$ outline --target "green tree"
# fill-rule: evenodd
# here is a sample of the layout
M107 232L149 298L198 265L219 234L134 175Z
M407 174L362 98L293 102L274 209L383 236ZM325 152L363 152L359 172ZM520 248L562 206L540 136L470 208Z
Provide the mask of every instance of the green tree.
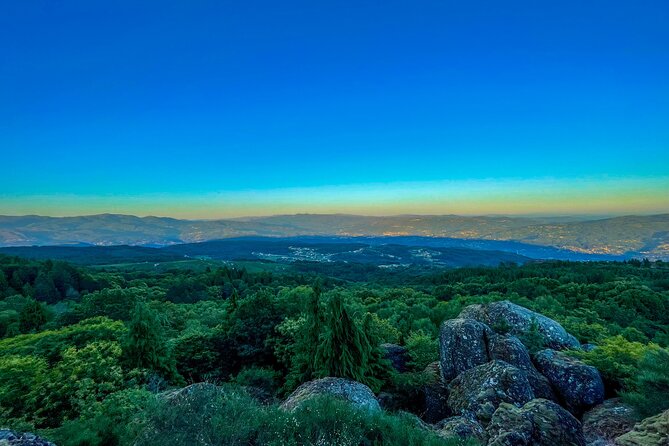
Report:
M366 332L352 318L341 294L337 293L331 297L328 303L319 344L315 352L314 365L317 375L321 377L330 376L348 378L365 384L378 391L381 384L378 373L382 367L379 363L380 357L376 353L376 348Z
M123 356L125 360L131 367L152 370L168 380L176 380L180 379L175 367L175 362L167 345L162 326L155 311L151 310L145 302L138 302L135 306L128 328L128 332L123 343Z
M0 357L0 425L11 419L22 418L30 418L34 417L35 403L32 393L47 371L47 362L43 359L32 356L9 355Z
M62 355L62 359L49 371L39 385L30 392L37 401L37 415L42 418L44 427L56 427L65 419L73 419L95 410L97 406L106 396L123 388L124 382L124 376L120 365L121 349L117 342L102 341L90 343L81 348L71 347L65 350Z
M317 282L313 287L312 292L306 302L304 308L304 319L298 332L292 347L292 363L291 370L286 381L286 390L290 391L300 384L313 378L315 371L315 367L314 358L316 349L320 341L320 337L322 324L322 316L320 308L321 287Z
M19 328L21 332L26 333L40 329L47 321L47 314L43 304L34 300L29 300L25 305L19 314Z
M35 299L48 303L54 303L60 300L61 296L53 281L49 273L42 271L36 278L33 292Z

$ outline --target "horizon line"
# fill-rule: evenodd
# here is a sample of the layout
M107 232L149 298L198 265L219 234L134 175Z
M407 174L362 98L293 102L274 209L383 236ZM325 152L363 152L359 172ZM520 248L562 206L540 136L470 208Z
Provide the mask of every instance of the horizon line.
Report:
M89 214L64 215L28 214L0 214L0 218L24 218L28 217L61 219L111 216L132 217L142 219L153 218L186 221L224 221L281 217L310 216L341 216L375 218L418 217L457 217L480 218L574 218L581 217L585 218L602 219L632 217L651 217L669 215L669 210L665 212L613 213L511 213L470 214L464 213L446 213L442 214L428 213L424 214L418 213L406 213L377 215L336 212L329 213L307 212L249 215L234 217L202 218L186 218L167 215L156 215L152 214L142 215L137 214L108 212Z

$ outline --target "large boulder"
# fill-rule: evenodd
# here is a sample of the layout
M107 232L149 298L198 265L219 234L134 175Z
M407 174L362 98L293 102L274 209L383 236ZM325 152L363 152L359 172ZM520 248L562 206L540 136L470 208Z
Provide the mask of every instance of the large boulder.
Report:
M32 433L20 433L7 429L0 429L0 446L55 446L55 444L44 439Z
M575 415L579 416L592 407L604 401L604 385L601 377L597 369L563 353L549 349L538 352L535 356L535 363L538 369L548 380L567 409Z
M546 346L556 350L580 348L580 344L576 338L568 333L559 323L545 316L508 301L500 301L484 305L476 304L464 308L458 317L465 319L473 319L486 324L494 329L503 328L511 334L518 336L526 335L535 323L539 333L543 336Z
M428 365L424 371L424 374L432 378L430 382L424 386L425 408L422 417L427 423L435 423L449 416L450 412L448 408L448 391L442 380L440 369L439 362L435 362Z
M669 446L669 410L660 414L646 419L636 424L631 431L617 438L614 444L617 446Z
M585 438L588 445L606 446L610 446L614 445L614 439L628 432L634 427L637 417L635 410L631 407L623 403L617 397L606 401L587 412L583 415L582 421Z
M529 353L527 349L517 337L510 335L493 334L488 340L488 353L491 359L501 360L510 364L527 373L528 380L536 398L542 398L556 401L556 397L547 379L538 372L533 364Z
M490 358L504 361L522 370L528 371L535 370L528 350L516 336L495 334L488 339L488 351Z
M374 394L369 387L358 382L342 378L328 377L307 382L301 385L282 403L280 407L285 410L290 411L294 410L305 402L313 398L326 395L348 401L355 407L373 412L380 411L380 406Z
M381 344L381 348L384 354L385 359L387 359L395 370L402 373L407 371L408 354L406 348L396 344L389 343Z
M471 319L452 319L443 322L440 328L440 339L439 344L441 372L444 381L448 382L463 372L479 365L487 363L489 359L487 343L489 338L493 333L489 326Z
M473 414L483 425L488 422L499 405L504 402L520 406L535 398L525 372L505 362L496 360L470 369L462 373L450 383L449 388L448 405L453 413L462 415Z
M435 425L436 434L445 439L463 440L474 439L484 444L487 438L485 430L478 421L468 416L455 416L444 419Z
M211 383L201 382L203 383L195 383L182 388L177 389L164 392L158 395L160 398L168 402L175 404L181 404L185 402L190 406L194 401L209 400L225 393L225 389L224 388Z
M489 438L487 446L556 446L560 445L585 446L585 441L580 423L568 412L554 402L543 399L534 399L520 408L503 402L495 412L487 428L487 434Z

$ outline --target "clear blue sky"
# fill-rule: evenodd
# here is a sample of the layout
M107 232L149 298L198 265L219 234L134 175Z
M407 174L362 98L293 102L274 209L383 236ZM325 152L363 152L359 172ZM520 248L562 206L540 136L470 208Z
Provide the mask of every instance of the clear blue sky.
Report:
M669 1L631 1L357 1L353 2L295 1L47 1L2 1L0 17L0 214L37 213L58 215L108 211L201 217L300 211L380 213L420 212L441 213L533 212L533 205L552 200L563 204L539 212L583 212L597 196L597 212L669 212ZM578 181L586 181L591 195L577 193ZM578 197L585 201L571 209L568 204ZM402 200L393 200L394 191L402 191ZM511 206L526 199L525 209Z

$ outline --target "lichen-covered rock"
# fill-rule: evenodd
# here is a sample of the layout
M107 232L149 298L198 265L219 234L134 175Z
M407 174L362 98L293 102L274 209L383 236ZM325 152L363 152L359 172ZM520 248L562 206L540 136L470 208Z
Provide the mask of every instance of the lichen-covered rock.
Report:
M495 334L488 339L488 352L491 360L495 359L504 361L522 370L530 371L535 369L529 353L527 349L516 336Z
M487 342L489 337L493 334L492 330L486 325L471 319L451 319L443 322L440 328L440 340L439 344L441 372L444 381L448 382L463 372L479 365L484 364L489 361Z
M637 423L631 431L617 438L614 443L617 446L669 446L669 409L661 414L645 419L639 423Z
M635 410L631 407L623 403L617 397L606 401L587 412L583 415L582 422L585 437L587 445L610 446L614 445L614 439L630 431L634 426L637 418Z
M494 413L490 422L487 427L486 432L489 438L488 445L501 446L527 446L532 444L533 435L534 428L529 417L518 407L508 403L501 403Z
M535 355L535 363L538 369L548 380L567 409L578 417L587 410L604 401L604 385L601 377L597 369L563 353L547 349L539 352Z
M547 378L540 373L535 369L529 371L525 371L529 383L536 398L540 398L549 400L557 402L558 398L553 389L550 383Z
M313 398L324 395L330 396L345 400L349 402L357 408L373 411L380 411L379 403L370 388L365 385L358 382L342 378L327 377L302 384L282 403L280 407L285 410L291 411L295 409L305 402Z
M450 412L448 405L448 391L441 378L439 362L434 362L427 366L424 373L432 378L431 382L425 385L423 390L425 398L425 408L422 417L427 423L435 423L449 416Z
M406 372L407 370L408 355L406 349L400 345L388 343L380 344L384 353L384 357L389 361L391 365L396 371L401 372Z
M6 429L0 429L0 446L55 446L55 444L44 439L32 433L20 433Z
M554 402L543 399L534 399L520 408L503 402L494 414L491 421L487 427L487 433L489 437L488 446L556 446L560 445L585 446L585 441L580 423L571 414Z
M553 400L557 399L547 379L538 372L533 364L529 353L527 349L517 337L509 335L505 335L493 334L488 341L488 352L491 360L495 359L504 361L526 372L528 380L536 398L543 398Z
M438 435L443 438L448 439L455 439L459 440L468 439L474 439L484 444L487 438L485 430L476 420L471 417L465 416L453 416L445 419L436 424L435 428Z
M458 318L473 319L486 324L494 329L498 327L502 327L511 334L518 336L528 333L535 322L539 332L543 335L546 346L556 350L580 348L580 344L576 338L570 334L557 322L545 316L508 301L501 301L483 305L471 305L463 309Z
M499 405L503 402L521 406L534 398L534 394L528 380L525 372L505 362L496 360L470 369L462 373L450 383L449 388L448 405L453 413L464 415L471 413L484 425L488 422Z

